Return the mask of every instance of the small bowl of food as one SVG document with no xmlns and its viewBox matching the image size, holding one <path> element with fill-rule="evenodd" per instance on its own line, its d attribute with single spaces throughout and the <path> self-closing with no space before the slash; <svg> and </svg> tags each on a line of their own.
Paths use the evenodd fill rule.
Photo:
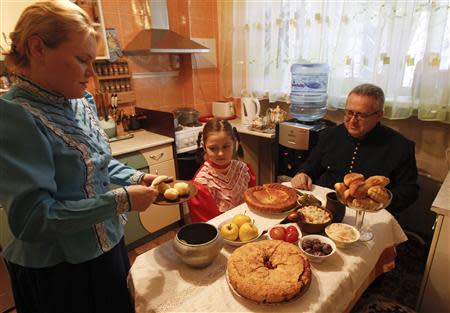
<svg viewBox="0 0 450 313">
<path fill-rule="evenodd" d="M 274 226 L 269 229 L 268 234 L 269 238 L 273 240 L 280 240 L 288 242 L 293 243 L 297 242 L 302 236 L 302 233 L 299 227 L 296 223 L 288 223 L 286 224 L 278 224 Z"/>
<path fill-rule="evenodd" d="M 354 227 L 350 225 L 343 223 L 332 223 L 325 228 L 325 232 L 328 237 L 334 241 L 337 247 L 341 248 L 345 248 L 351 245 L 359 240 L 360 236 L 360 232 Z"/>
<path fill-rule="evenodd" d="M 297 210 L 298 215 L 299 213 L 299 218 L 297 222 L 300 227 L 302 231 L 312 234 L 319 233 L 323 231 L 325 227 L 332 223 L 333 215 L 328 209 L 317 206 L 311 205 L 309 206 L 305 206 Z"/>
<path fill-rule="evenodd" d="M 299 246 L 302 251 L 308 258 L 312 262 L 318 263 L 322 262 L 327 258 L 331 256 L 336 250 L 336 246 L 334 242 L 330 238 L 320 235 L 307 235 L 302 237 L 299 241 Z"/>
</svg>

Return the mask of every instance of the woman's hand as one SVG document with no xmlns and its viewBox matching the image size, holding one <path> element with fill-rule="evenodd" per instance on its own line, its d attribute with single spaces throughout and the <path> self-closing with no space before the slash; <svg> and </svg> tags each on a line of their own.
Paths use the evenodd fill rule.
<svg viewBox="0 0 450 313">
<path fill-rule="evenodd" d="M 297 173 L 291 180 L 291 184 L 293 188 L 295 188 L 305 190 L 311 190 L 312 188 L 312 181 L 310 177 L 307 174 L 303 173 Z"/>
<path fill-rule="evenodd" d="M 159 193 L 158 190 L 152 187 L 148 187 L 140 185 L 132 185 L 127 187 L 126 187 L 130 200 L 131 206 L 131 210 L 141 212 L 146 210 L 156 199 Z"/>
</svg>

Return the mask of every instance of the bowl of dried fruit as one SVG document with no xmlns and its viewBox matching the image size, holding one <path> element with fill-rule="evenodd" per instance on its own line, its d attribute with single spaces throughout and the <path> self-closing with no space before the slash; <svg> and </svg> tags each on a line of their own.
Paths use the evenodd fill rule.
<svg viewBox="0 0 450 313">
<path fill-rule="evenodd" d="M 302 251 L 307 257 L 310 261 L 318 263 L 323 262 L 327 258 L 334 254 L 336 250 L 336 246 L 334 242 L 330 238 L 320 235 L 306 235 L 299 239 L 299 246 Z"/>
</svg>

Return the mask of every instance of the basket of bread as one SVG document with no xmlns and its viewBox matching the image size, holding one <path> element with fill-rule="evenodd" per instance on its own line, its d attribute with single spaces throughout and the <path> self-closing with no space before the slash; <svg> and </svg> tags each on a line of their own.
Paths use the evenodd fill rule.
<svg viewBox="0 0 450 313">
<path fill-rule="evenodd" d="M 390 203 L 392 199 L 392 194 L 386 187 L 390 181 L 388 177 L 379 175 L 371 176 L 366 179 L 362 174 L 353 172 L 344 176 L 343 182 L 339 182 L 334 185 L 339 200 L 350 208 L 369 211 L 377 211 L 386 208 Z"/>
</svg>

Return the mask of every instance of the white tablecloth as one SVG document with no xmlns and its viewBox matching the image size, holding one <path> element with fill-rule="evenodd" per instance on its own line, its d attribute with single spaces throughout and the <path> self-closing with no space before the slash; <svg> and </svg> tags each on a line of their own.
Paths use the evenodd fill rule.
<svg viewBox="0 0 450 313">
<path fill-rule="evenodd" d="M 356 293 L 373 269 L 384 249 L 396 245 L 408 239 L 391 213 L 384 210 L 374 213 L 367 213 L 364 222 L 374 234 L 374 240 L 367 242 L 358 242 L 354 246 L 344 249 L 339 249 L 329 258 L 322 263 L 312 263 L 312 282 L 307 292 L 297 299 L 290 302 L 276 305 L 258 305 L 234 295 L 229 288 L 225 276 L 227 257 L 236 247 L 225 245 L 217 259 L 209 267 L 202 269 L 193 269 L 182 263 L 173 250 L 171 241 L 138 256 L 130 271 L 129 284 L 135 303 L 137 313 L 152 312 L 308 312 L 343 312 L 354 298 Z M 245 203 L 209 221 L 216 226 L 238 213 L 246 211 L 262 229 L 267 229 L 282 220 L 286 216 L 263 216 L 249 210 Z M 331 190 L 314 185 L 312 193 L 325 203 L 325 194 Z M 344 222 L 354 225 L 355 219 L 355 212 L 347 207 Z"/>
</svg>

